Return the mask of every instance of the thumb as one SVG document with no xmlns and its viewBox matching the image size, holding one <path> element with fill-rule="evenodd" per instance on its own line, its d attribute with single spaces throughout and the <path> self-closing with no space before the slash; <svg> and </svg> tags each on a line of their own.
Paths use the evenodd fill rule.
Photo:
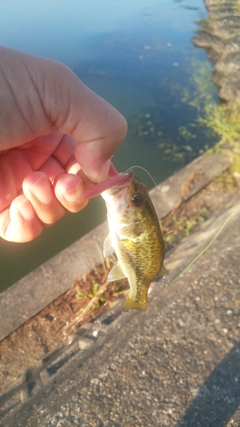
<svg viewBox="0 0 240 427">
<path fill-rule="evenodd" d="M 90 180 L 94 182 L 100 182 L 107 178 L 109 170 L 111 158 L 118 145 L 122 142 L 126 135 L 127 129 L 127 124 L 125 119 L 116 109 L 81 82 L 73 72 L 67 67 L 55 61 L 51 61 L 51 65 L 45 78 L 44 103 L 48 117 L 54 127 L 63 133 L 70 133 L 77 142 L 75 152 L 76 159 Z"/>
<path fill-rule="evenodd" d="M 64 134 L 71 134 L 77 142 L 75 154 L 77 160 L 88 177 L 94 182 L 100 182 L 107 177 L 109 169 L 110 159 L 117 147 L 125 137 L 127 130 L 126 121 L 118 111 L 108 103 L 84 85 L 70 69 L 61 63 L 50 59 L 37 57 L 0 46 L 0 102 L 0 145 L 2 149 L 20 145 L 37 137 L 51 134 L 54 127 Z"/>
</svg>

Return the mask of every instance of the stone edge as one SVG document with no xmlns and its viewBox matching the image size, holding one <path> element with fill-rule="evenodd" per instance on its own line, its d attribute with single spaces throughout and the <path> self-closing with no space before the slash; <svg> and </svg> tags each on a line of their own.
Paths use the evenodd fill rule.
<svg viewBox="0 0 240 427">
<path fill-rule="evenodd" d="M 105 222 L 52 258 L 13 285 L 8 289 L 0 294 L 0 341 L 3 339 L 65 292 L 73 285 L 74 281 L 81 278 L 91 270 L 94 265 L 99 265 L 102 261 L 99 249 L 101 249 L 105 238 L 107 234 L 107 223 Z M 216 154 L 205 154 L 197 158 L 185 167 L 167 179 L 150 191 L 151 197 L 155 206 L 157 214 L 160 219 L 164 217 L 183 202 L 187 200 L 208 184 L 212 179 L 218 176 L 232 164 L 231 156 L 228 151 Z"/>
</svg>

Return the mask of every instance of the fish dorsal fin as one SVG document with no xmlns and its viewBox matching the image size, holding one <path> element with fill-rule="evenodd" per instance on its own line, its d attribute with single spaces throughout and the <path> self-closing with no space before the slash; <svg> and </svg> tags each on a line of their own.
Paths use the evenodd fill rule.
<svg viewBox="0 0 240 427">
<path fill-rule="evenodd" d="M 103 246 L 103 256 L 106 257 L 112 255 L 114 253 L 114 249 L 112 243 L 112 239 L 110 234 L 109 233 L 105 240 Z"/>
<path fill-rule="evenodd" d="M 108 281 L 111 282 L 116 280 L 120 280 L 126 278 L 126 276 L 124 272 L 123 272 L 119 262 L 117 262 L 113 267 L 109 273 L 108 277 Z"/>
</svg>

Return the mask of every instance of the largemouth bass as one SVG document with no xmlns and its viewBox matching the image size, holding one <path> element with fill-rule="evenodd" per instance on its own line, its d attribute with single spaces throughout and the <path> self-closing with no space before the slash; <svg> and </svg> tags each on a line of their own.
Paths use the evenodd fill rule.
<svg viewBox="0 0 240 427">
<path fill-rule="evenodd" d="M 145 310 L 147 305 L 147 294 L 151 282 L 158 277 L 164 276 L 167 273 L 163 265 L 165 253 L 165 247 L 158 218 L 146 187 L 136 175 L 132 168 L 128 174 L 126 179 L 122 183 L 103 192 L 102 196 L 106 202 L 109 228 L 109 234 L 104 243 L 103 251 L 104 257 L 111 255 L 115 252 L 118 260 L 108 275 L 108 281 L 113 281 L 127 278 L 130 286 L 130 290 L 123 304 L 123 311 L 128 311 L 134 309 Z"/>
</svg>

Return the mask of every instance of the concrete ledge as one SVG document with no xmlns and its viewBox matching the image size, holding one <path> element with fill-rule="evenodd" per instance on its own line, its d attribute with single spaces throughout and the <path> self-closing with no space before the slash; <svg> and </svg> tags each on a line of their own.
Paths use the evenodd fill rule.
<svg viewBox="0 0 240 427">
<path fill-rule="evenodd" d="M 106 223 L 104 223 L 70 246 L 43 264 L 35 270 L 20 280 L 8 289 L 0 294 L 0 341 L 36 314 L 71 287 L 76 279 L 81 278 L 92 269 L 94 265 L 98 265 L 102 262 L 99 251 L 108 232 Z M 206 154 L 199 157 L 175 174 L 153 189 L 150 193 L 157 212 L 158 217 L 162 218 L 179 205 L 208 184 L 211 180 L 219 175 L 231 165 L 230 156 L 226 153 L 218 154 Z"/>
</svg>

